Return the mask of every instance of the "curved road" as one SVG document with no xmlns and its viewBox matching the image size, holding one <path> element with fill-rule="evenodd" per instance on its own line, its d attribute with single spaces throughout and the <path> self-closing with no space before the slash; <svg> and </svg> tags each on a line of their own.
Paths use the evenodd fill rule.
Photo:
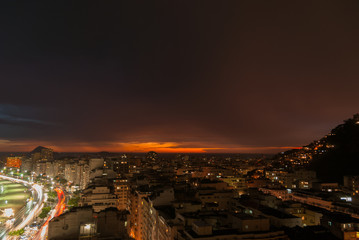
<svg viewBox="0 0 359 240">
<path fill-rule="evenodd" d="M 35 217 L 39 214 L 42 209 L 44 200 L 44 194 L 43 190 L 41 186 L 37 184 L 32 184 L 29 182 L 19 179 L 6 176 L 0 174 L 0 178 L 15 182 L 20 183 L 26 186 L 31 186 L 33 190 L 32 192 L 33 196 L 33 199 L 36 199 L 36 203 L 31 205 L 31 209 L 26 209 L 26 206 L 21 209 L 15 217 L 15 221 L 13 226 L 11 228 L 4 230 L 0 233 L 0 239 L 4 239 L 5 238 L 7 233 L 12 231 L 21 229 L 32 222 L 34 218 Z"/>
<path fill-rule="evenodd" d="M 55 190 L 57 193 L 58 198 L 58 202 L 55 208 L 52 213 L 48 218 L 36 235 L 33 239 L 37 240 L 41 240 L 46 239 L 46 238 L 48 234 L 48 224 L 51 219 L 58 216 L 62 214 L 66 206 L 65 201 L 65 195 L 62 189 L 56 188 Z"/>
</svg>

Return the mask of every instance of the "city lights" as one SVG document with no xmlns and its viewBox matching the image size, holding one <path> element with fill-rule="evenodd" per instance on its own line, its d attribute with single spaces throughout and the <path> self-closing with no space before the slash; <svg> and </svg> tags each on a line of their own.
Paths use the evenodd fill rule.
<svg viewBox="0 0 359 240">
<path fill-rule="evenodd" d="M 127 240 L 334 240 L 359 240 L 359 1 L 279 1 L 257 0 L 251 1 L 56 1 L 4 1 L 1 7 L 0 70 L 1 87 L 0 120 L 0 240 L 122 239 Z"/>
<path fill-rule="evenodd" d="M 3 216 L 8 218 L 14 215 L 14 210 L 11 208 L 6 208 L 5 210 L 4 208 Z"/>
</svg>

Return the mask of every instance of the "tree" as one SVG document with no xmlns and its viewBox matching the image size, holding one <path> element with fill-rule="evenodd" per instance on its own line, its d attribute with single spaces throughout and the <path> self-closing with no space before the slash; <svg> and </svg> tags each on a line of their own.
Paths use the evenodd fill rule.
<svg viewBox="0 0 359 240">
<path fill-rule="evenodd" d="M 62 178 L 61 180 L 60 178 L 60 183 L 62 184 L 66 184 L 68 181 L 66 179 Z"/>
<path fill-rule="evenodd" d="M 68 182 L 65 178 L 58 176 L 56 176 L 55 179 L 55 181 L 59 183 L 64 185 L 65 184 Z"/>
<path fill-rule="evenodd" d="M 13 236 L 22 236 L 20 235 L 24 234 L 25 230 L 24 232 L 24 229 L 20 229 L 20 230 L 13 231 L 8 233 L 8 235 Z"/>
<path fill-rule="evenodd" d="M 51 209 L 51 207 L 43 207 L 42 211 L 39 215 L 40 218 L 42 219 L 46 218 Z"/>
<path fill-rule="evenodd" d="M 71 209 L 73 207 L 77 207 L 80 199 L 79 197 L 72 197 L 68 202 L 69 209 Z"/>
<path fill-rule="evenodd" d="M 47 194 L 49 198 L 57 198 L 57 193 L 54 191 L 49 191 L 51 192 L 47 192 L 49 193 Z"/>
</svg>

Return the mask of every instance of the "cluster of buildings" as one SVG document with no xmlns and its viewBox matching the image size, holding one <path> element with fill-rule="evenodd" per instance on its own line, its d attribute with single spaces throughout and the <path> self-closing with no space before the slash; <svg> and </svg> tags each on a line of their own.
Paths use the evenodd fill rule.
<svg viewBox="0 0 359 240">
<path fill-rule="evenodd" d="M 300 168 L 296 170 L 275 169 L 262 157 L 247 158 L 216 156 L 168 156 L 161 158 L 152 152 L 148 156 L 132 157 L 126 155 L 102 157 L 86 159 L 73 159 L 65 165 L 64 176 L 68 181 L 79 184 L 80 196 L 79 206 L 52 220 L 49 224 L 49 239 L 61 239 L 62 235 L 69 239 L 87 238 L 92 239 L 193 239 L 303 239 L 303 234 L 309 239 L 356 239 L 359 230 L 356 226 L 357 218 L 351 205 L 354 199 L 348 189 L 336 183 L 319 182 L 315 172 Z M 76 180 L 81 173 L 77 169 L 86 166 L 88 174 L 86 184 L 82 185 Z M 113 226 L 110 230 L 104 227 L 109 220 Z M 301 235 L 293 234 L 299 231 Z"/>
<path fill-rule="evenodd" d="M 317 179 L 316 173 L 299 165 L 295 168 L 275 167 L 265 156 L 209 155 L 159 155 L 153 152 L 142 156 L 103 154 L 75 157 L 54 158 L 50 151 L 42 150 L 28 158 L 8 158 L 5 166 L 18 167 L 19 159 L 21 171 L 31 171 L 38 175 L 62 178 L 65 182 L 65 186 L 69 198 L 73 192 L 79 193 L 78 206 L 72 208 L 49 222 L 48 240 L 63 239 L 140 239 L 221 240 L 255 239 L 259 240 L 274 239 L 359 239 L 359 176 L 345 176 L 343 185 L 332 182 L 323 182 Z M 29 159 L 33 162 L 30 169 Z"/>
</svg>

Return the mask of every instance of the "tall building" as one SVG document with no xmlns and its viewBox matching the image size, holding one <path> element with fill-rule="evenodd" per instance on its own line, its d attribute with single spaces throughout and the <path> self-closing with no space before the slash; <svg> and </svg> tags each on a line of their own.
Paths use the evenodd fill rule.
<svg viewBox="0 0 359 240">
<path fill-rule="evenodd" d="M 21 169 L 22 172 L 32 172 L 33 170 L 33 163 L 32 159 L 28 158 L 26 160 L 25 158 L 22 162 Z"/>
<path fill-rule="evenodd" d="M 47 169 L 46 161 L 38 161 L 40 162 L 36 162 L 34 169 L 34 170 L 36 173 L 37 174 L 46 174 L 46 167 Z"/>
<path fill-rule="evenodd" d="M 128 202 L 129 188 L 129 184 L 127 179 L 126 178 L 122 178 L 120 179 L 115 179 L 114 182 L 114 194 L 116 195 L 117 201 L 117 209 L 122 210 L 126 210 L 128 207 Z"/>
<path fill-rule="evenodd" d="M 52 162 L 48 161 L 47 163 L 46 161 L 46 175 L 50 177 L 54 177 L 56 176 L 54 172 L 54 164 Z"/>
<path fill-rule="evenodd" d="M 53 160 L 53 149 L 49 148 L 43 148 L 41 151 L 41 158 L 44 160 Z"/>
<path fill-rule="evenodd" d="M 41 153 L 39 152 L 35 152 L 31 154 L 31 157 L 34 162 L 36 162 L 40 160 L 41 160 Z"/>
<path fill-rule="evenodd" d="M 64 176 L 66 180 L 75 184 L 76 185 L 77 183 L 78 185 L 77 180 L 76 164 L 72 163 L 65 165 Z"/>
<path fill-rule="evenodd" d="M 113 170 L 118 174 L 124 175 L 129 173 L 129 164 L 127 160 L 127 158 L 120 158 L 122 159 L 117 159 L 113 161 L 112 166 L 113 164 Z"/>
<path fill-rule="evenodd" d="M 103 168 L 104 164 L 104 159 L 102 158 L 94 158 L 89 160 L 89 165 L 90 171 L 91 171 L 97 168 Z"/>
<path fill-rule="evenodd" d="M 6 166 L 6 167 L 10 168 L 14 167 L 12 168 L 20 168 L 22 163 L 22 158 L 20 157 L 7 157 Z"/>
<path fill-rule="evenodd" d="M 48 239 L 51 240 L 76 239 L 121 239 L 125 240 L 130 239 L 127 234 L 126 230 L 127 220 L 127 211 L 119 211 L 114 208 L 109 208 L 97 213 L 94 213 L 91 207 L 77 207 L 59 216 L 54 218 L 49 222 L 48 229 Z"/>
<path fill-rule="evenodd" d="M 99 212 L 107 208 L 114 207 L 115 209 L 116 205 L 116 196 L 112 193 L 110 188 L 106 186 L 98 186 L 94 187 L 85 189 L 81 195 L 81 197 L 79 205 L 82 206 L 92 206 L 94 212 Z"/>
<path fill-rule="evenodd" d="M 57 176 L 64 176 L 64 172 L 65 166 L 66 165 L 65 161 L 58 160 L 53 162 L 54 175 Z"/>
<path fill-rule="evenodd" d="M 129 208 L 130 213 L 129 218 L 128 232 L 131 237 L 137 239 L 169 239 L 167 238 L 162 238 L 158 237 L 159 230 L 159 226 L 160 225 L 156 224 L 161 222 L 166 225 L 166 223 L 162 218 L 161 221 L 156 208 L 162 206 L 168 208 L 171 203 L 175 200 L 174 195 L 174 191 L 172 187 L 158 187 L 160 188 L 149 190 L 151 189 L 143 188 L 145 189 L 131 191 L 130 197 Z M 166 226 L 167 234 L 170 227 Z"/>
<path fill-rule="evenodd" d="M 77 180 L 79 184 L 79 186 L 81 190 L 86 189 L 90 181 L 90 168 L 88 164 L 84 163 L 85 164 L 81 164 L 77 165 L 77 171 L 76 169 L 77 176 Z"/>
</svg>

